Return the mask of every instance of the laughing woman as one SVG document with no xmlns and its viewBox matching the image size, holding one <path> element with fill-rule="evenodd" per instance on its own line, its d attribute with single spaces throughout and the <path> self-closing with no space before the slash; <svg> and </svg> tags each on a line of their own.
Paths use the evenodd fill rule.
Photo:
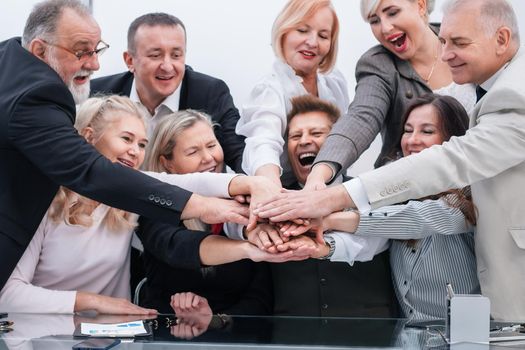
<svg viewBox="0 0 525 350">
<path fill-rule="evenodd" d="M 321 188 L 338 172 L 345 170 L 355 162 L 358 158 L 370 145 L 378 133 L 381 133 L 383 143 L 381 152 L 375 164 L 376 168 L 385 164 L 387 153 L 394 148 L 400 150 L 396 140 L 397 136 L 402 129 L 401 119 L 411 101 L 424 94 L 434 92 L 444 95 L 450 95 L 458 99 L 467 111 L 476 103 L 475 88 L 470 84 L 460 85 L 454 84 L 448 65 L 441 60 L 441 44 L 437 35 L 439 28 L 428 23 L 429 9 L 433 7 L 433 0 L 361 0 L 361 16 L 369 24 L 373 34 L 380 44 L 367 51 L 358 61 L 355 74 L 357 82 L 354 99 L 346 113 L 334 126 L 318 156 L 305 187 L 310 189 Z"/>
<path fill-rule="evenodd" d="M 277 58 L 273 66 L 273 71 L 256 84 L 241 111 L 241 117 L 237 125 L 237 133 L 247 137 L 245 150 L 243 156 L 243 170 L 249 175 L 264 175 L 281 186 L 281 172 L 284 186 L 295 181 L 284 148 L 285 142 L 284 137 L 287 124 L 286 116 L 291 110 L 291 98 L 299 95 L 310 94 L 334 103 L 340 110 L 346 111 L 349 101 L 346 80 L 340 72 L 334 68 L 337 56 L 339 24 L 334 8 L 329 0 L 292 0 L 287 3 L 274 22 L 272 30 L 272 47 Z"/>
</svg>

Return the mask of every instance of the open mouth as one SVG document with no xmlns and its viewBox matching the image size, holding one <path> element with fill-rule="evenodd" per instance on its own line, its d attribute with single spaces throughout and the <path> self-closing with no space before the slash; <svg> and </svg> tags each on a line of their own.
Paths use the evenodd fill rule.
<svg viewBox="0 0 525 350">
<path fill-rule="evenodd" d="M 79 85 L 86 83 L 89 79 L 89 76 L 87 75 L 79 75 L 81 76 L 76 76 L 75 75 L 74 80 L 77 85 Z"/>
<path fill-rule="evenodd" d="M 316 153 L 312 152 L 307 152 L 309 153 L 304 153 L 299 155 L 298 157 L 299 163 L 303 166 L 307 166 L 312 165 L 317 155 Z"/>
<path fill-rule="evenodd" d="M 397 51 L 402 51 L 405 49 L 406 43 L 406 34 L 403 33 L 403 34 L 392 36 L 388 38 L 388 41 L 392 43 Z"/>
<path fill-rule="evenodd" d="M 118 162 L 122 164 L 131 168 L 134 168 L 135 167 L 135 163 L 125 159 L 117 158 Z"/>
</svg>

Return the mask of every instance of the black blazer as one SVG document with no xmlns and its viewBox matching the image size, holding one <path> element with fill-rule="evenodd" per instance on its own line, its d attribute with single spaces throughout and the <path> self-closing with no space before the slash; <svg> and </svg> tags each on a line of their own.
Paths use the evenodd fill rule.
<svg viewBox="0 0 525 350">
<path fill-rule="evenodd" d="M 233 315 L 266 315 L 272 312 L 272 288 L 269 268 L 267 263 L 256 263 L 246 259 L 226 264 L 209 267 L 203 273 L 200 257 L 200 243 L 209 233 L 198 231 L 190 230 L 181 225 L 177 227 L 140 216 L 137 233 L 144 246 L 143 258 L 147 281 L 141 289 L 141 306 L 157 309 L 160 313 L 173 313 L 170 303 L 171 295 L 180 292 L 193 292 L 206 298 L 214 313 L 225 313 Z"/>
<path fill-rule="evenodd" d="M 215 130 L 216 136 L 224 151 L 225 163 L 231 168 L 237 172 L 242 172 L 241 164 L 244 147 L 244 137 L 236 134 L 235 131 L 236 125 L 240 117 L 229 90 L 227 86 L 222 80 L 194 71 L 190 66 L 186 66 L 181 88 L 181 92 L 179 106 L 179 110 L 190 109 L 200 110 L 208 114 L 212 117 L 213 122 L 218 124 Z M 91 84 L 91 93 L 117 94 L 129 96 L 134 78 L 133 74 L 129 72 L 122 73 L 105 77 L 94 79 Z"/>
<path fill-rule="evenodd" d="M 110 161 L 99 153 L 79 135 L 73 125 L 75 118 L 75 104 L 71 94 L 59 75 L 44 62 L 37 58 L 21 46 L 19 37 L 0 43 L 0 276 L 0 289 L 4 285 L 32 237 L 61 184 L 82 195 L 115 207 L 174 224 L 179 224 L 181 212 L 192 193 L 163 183 L 132 169 Z"/>
</svg>

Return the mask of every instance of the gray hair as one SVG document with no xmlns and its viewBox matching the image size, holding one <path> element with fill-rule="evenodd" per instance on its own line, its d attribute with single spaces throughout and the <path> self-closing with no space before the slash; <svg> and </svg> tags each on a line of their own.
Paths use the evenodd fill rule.
<svg viewBox="0 0 525 350">
<path fill-rule="evenodd" d="M 173 149 L 176 143 L 177 137 L 184 131 L 199 122 L 204 122 L 213 129 L 213 124 L 210 116 L 205 113 L 190 109 L 187 109 L 167 115 L 156 125 L 147 150 L 143 168 L 145 170 L 157 172 L 169 172 L 164 167 L 160 161 L 160 156 L 171 159 Z"/>
<path fill-rule="evenodd" d="M 517 18 L 513 8 L 509 2 L 505 0 L 448 0 L 443 6 L 443 14 L 444 16 L 456 10 L 463 5 L 474 3 L 479 6 L 480 12 L 479 23 L 486 36 L 493 36 L 499 28 L 503 26 L 510 28 L 512 35 L 512 40 L 519 45 L 520 41 L 520 36 Z"/>
<path fill-rule="evenodd" d="M 159 12 L 151 13 L 145 14 L 135 19 L 130 25 L 128 29 L 127 38 L 127 42 L 128 50 L 131 54 L 135 54 L 136 50 L 135 36 L 138 29 L 142 26 L 147 26 L 151 27 L 156 26 L 179 26 L 183 29 L 185 36 L 186 41 L 186 29 L 183 22 L 177 17 L 170 14 Z"/>
<path fill-rule="evenodd" d="M 50 41 L 56 33 L 57 25 L 64 9 L 68 8 L 74 11 L 83 17 L 91 17 L 91 14 L 88 8 L 80 2 L 76 0 L 46 0 L 35 5 L 26 22 L 23 33 L 22 40 L 22 46 L 27 49 L 32 40 L 38 37 L 43 38 Z"/>
<path fill-rule="evenodd" d="M 382 0 L 361 0 L 360 3 L 360 9 L 362 18 L 367 22 L 368 22 L 368 17 L 376 11 L 380 4 Z M 435 6 L 435 0 L 427 0 L 427 16 L 432 12 Z M 413 2 L 415 0 L 406 0 L 408 1 L 412 1 Z"/>
</svg>

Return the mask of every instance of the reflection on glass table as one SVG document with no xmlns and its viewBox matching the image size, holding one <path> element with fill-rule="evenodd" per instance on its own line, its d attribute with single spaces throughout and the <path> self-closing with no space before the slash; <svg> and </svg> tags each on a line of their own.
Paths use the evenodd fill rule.
<svg viewBox="0 0 525 350">
<path fill-rule="evenodd" d="M 157 318 L 149 320 L 153 329 L 153 336 L 125 340 L 114 349 L 164 349 L 168 348 L 183 349 L 191 348 L 196 349 L 209 348 L 212 343 L 214 348 L 227 349 L 284 349 L 288 348 L 313 349 L 366 348 L 401 349 L 444 349 L 448 348 L 438 333 L 421 328 L 407 327 L 404 319 L 315 318 L 297 317 L 248 317 L 217 315 L 203 321 L 195 320 L 190 323 L 178 323 L 174 315 L 161 315 Z M 8 318 L 14 322 L 13 331 L 0 335 L 0 350 L 71 349 L 72 345 L 80 341 L 72 335 L 81 322 L 100 323 L 116 323 L 134 321 L 137 317 L 127 317 L 102 315 L 94 317 L 73 315 L 10 314 Z M 475 344 L 469 344 L 469 349 L 477 349 Z M 491 345 L 490 349 L 501 349 L 496 345 Z M 479 349 L 488 349 L 487 345 Z"/>
</svg>

